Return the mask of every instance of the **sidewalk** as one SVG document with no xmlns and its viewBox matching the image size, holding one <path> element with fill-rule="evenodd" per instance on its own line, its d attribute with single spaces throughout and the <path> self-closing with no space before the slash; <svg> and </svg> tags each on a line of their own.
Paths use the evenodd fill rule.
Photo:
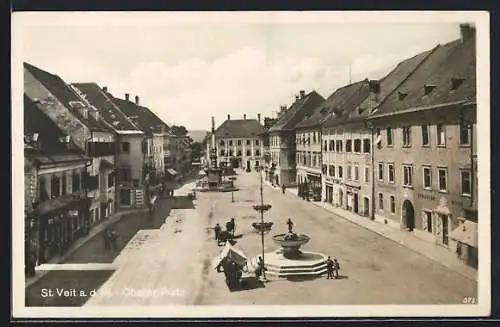
<svg viewBox="0 0 500 327">
<path fill-rule="evenodd" d="M 126 210 L 118 212 L 113 215 L 107 219 L 98 224 L 94 226 L 90 229 L 89 233 L 77 239 L 63 255 L 54 257 L 43 265 L 37 266 L 35 269 L 35 276 L 29 277 L 25 279 L 25 286 L 26 288 L 30 286 L 42 278 L 46 274 L 51 270 L 38 270 L 45 265 L 51 265 L 58 264 L 66 260 L 70 256 L 84 244 L 104 230 L 109 226 L 120 220 L 121 217 L 125 215 L 135 213 L 146 212 L 146 209 L 134 209 L 132 210 Z"/>
<path fill-rule="evenodd" d="M 410 233 L 381 223 L 376 221 L 373 221 L 368 218 L 359 216 L 348 211 L 335 207 L 328 203 L 310 201 L 309 203 L 326 210 L 351 222 L 374 232 L 426 257 L 437 262 L 454 271 L 470 279 L 477 281 L 478 275 L 477 270 L 466 265 L 458 259 L 454 253 L 444 248 L 428 242 Z M 297 188 L 287 188 L 286 191 L 291 194 L 298 196 L 298 192 Z M 268 181 L 263 181 L 267 186 L 281 192 L 281 187 L 273 186 Z"/>
</svg>

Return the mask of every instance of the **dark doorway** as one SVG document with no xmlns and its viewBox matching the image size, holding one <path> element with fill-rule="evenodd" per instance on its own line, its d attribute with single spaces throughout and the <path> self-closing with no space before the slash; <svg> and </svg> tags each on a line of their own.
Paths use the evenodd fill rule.
<svg viewBox="0 0 500 327">
<path fill-rule="evenodd" d="M 120 205 L 125 206 L 130 206 L 131 202 L 131 191 L 127 189 L 122 189 L 124 190 L 120 190 L 119 193 Z"/>
<path fill-rule="evenodd" d="M 343 193 L 342 189 L 339 189 L 338 202 L 338 204 L 341 208 L 343 205 Z"/>
<path fill-rule="evenodd" d="M 247 160 L 246 166 L 246 170 L 249 171 L 251 170 L 251 164 L 249 160 Z"/>
<path fill-rule="evenodd" d="M 443 240 L 443 244 L 447 245 L 449 244 L 448 231 L 448 216 L 444 215 L 440 215 L 442 220 L 442 230 Z"/>
<path fill-rule="evenodd" d="M 370 203 L 369 203 L 370 201 L 368 197 L 364 197 L 364 216 L 368 217 L 369 216 L 370 208 Z"/>
<path fill-rule="evenodd" d="M 403 203 L 402 212 L 403 210 L 403 218 L 407 227 L 409 231 L 413 231 L 415 227 L 414 210 L 413 206 L 409 200 L 405 200 Z"/>
<path fill-rule="evenodd" d="M 353 209 L 355 213 L 358 213 L 359 211 L 359 197 L 357 193 L 354 193 L 353 196 Z"/>
<path fill-rule="evenodd" d="M 279 179 L 278 175 L 275 175 L 275 184 L 278 185 L 279 185 Z"/>
<path fill-rule="evenodd" d="M 239 168 L 238 161 L 238 159 L 234 158 L 231 159 L 231 164 L 232 168 Z"/>
</svg>

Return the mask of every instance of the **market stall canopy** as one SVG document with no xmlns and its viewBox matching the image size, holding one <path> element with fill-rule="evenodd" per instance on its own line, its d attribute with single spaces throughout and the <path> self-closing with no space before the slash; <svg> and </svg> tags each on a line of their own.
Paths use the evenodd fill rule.
<svg viewBox="0 0 500 327">
<path fill-rule="evenodd" d="M 220 265 L 222 261 L 226 258 L 236 262 L 238 264 L 242 266 L 246 264 L 247 260 L 247 257 L 242 250 L 232 246 L 228 243 L 226 243 L 226 245 L 219 255 L 213 260 L 212 264 L 215 270 Z"/>
<path fill-rule="evenodd" d="M 465 222 L 450 233 L 449 237 L 457 241 L 468 245 L 477 248 L 478 246 L 478 236 L 477 223 L 470 221 L 466 220 Z"/>
</svg>

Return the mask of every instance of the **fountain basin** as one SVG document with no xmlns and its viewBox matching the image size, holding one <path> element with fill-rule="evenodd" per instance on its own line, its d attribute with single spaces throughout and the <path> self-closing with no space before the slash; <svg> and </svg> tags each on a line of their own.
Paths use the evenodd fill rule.
<svg viewBox="0 0 500 327">
<path fill-rule="evenodd" d="M 282 252 L 284 257 L 289 258 L 297 258 L 301 255 L 299 248 L 303 245 L 309 242 L 310 238 L 309 236 L 303 234 L 289 233 L 284 234 L 279 234 L 272 237 L 274 242 L 282 247 Z"/>
</svg>

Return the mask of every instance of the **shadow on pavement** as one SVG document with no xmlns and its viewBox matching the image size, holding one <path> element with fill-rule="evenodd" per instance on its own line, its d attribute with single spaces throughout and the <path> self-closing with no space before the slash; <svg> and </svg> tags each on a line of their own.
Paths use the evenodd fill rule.
<svg viewBox="0 0 500 327">
<path fill-rule="evenodd" d="M 265 284 L 256 277 L 254 276 L 250 276 L 252 277 L 246 277 L 242 279 L 241 284 L 241 288 L 232 288 L 232 289 L 228 287 L 231 292 L 235 292 L 246 291 L 255 289 L 260 288 L 264 288 Z"/>
<path fill-rule="evenodd" d="M 288 276 L 285 278 L 289 281 L 294 282 L 298 282 L 311 281 L 320 278 L 322 278 L 322 275 L 312 276 L 305 275 L 303 276 Z"/>
</svg>

